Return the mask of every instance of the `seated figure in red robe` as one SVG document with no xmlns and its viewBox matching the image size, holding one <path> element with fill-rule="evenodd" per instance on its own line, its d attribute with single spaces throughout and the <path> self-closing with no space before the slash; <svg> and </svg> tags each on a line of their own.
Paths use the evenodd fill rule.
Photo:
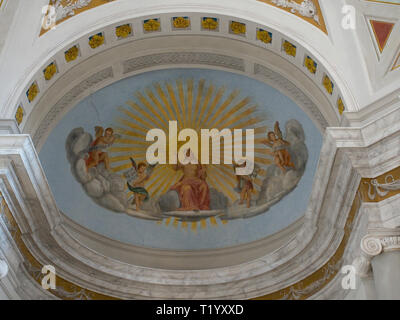
<svg viewBox="0 0 400 320">
<path fill-rule="evenodd" d="M 179 164 L 175 166 L 175 170 L 183 170 L 183 176 L 181 180 L 170 188 L 178 192 L 181 206 L 179 209 L 181 211 L 191 211 L 210 210 L 210 193 L 208 185 L 206 181 L 206 172 L 204 167 L 200 164 L 194 164 L 190 163 L 185 165 Z M 189 148 L 187 151 L 187 156 L 191 156 L 190 153 L 191 153 Z"/>
</svg>

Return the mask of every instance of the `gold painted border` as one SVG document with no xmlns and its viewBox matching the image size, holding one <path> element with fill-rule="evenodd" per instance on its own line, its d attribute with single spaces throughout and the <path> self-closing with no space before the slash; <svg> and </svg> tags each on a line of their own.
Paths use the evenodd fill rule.
<svg viewBox="0 0 400 320">
<path fill-rule="evenodd" d="M 367 0 L 365 1 L 372 2 L 385 4 L 394 5 L 400 5 L 400 3 L 396 3 L 384 1 L 376 0 Z"/>
<path fill-rule="evenodd" d="M 56 23 L 56 25 L 57 25 L 81 13 L 99 6 L 115 1 L 117 0 L 92 0 L 90 4 L 85 7 L 78 9 L 74 10 L 74 16 L 68 16 L 61 20 Z M 40 32 L 39 37 L 46 33 L 46 32 L 50 30 L 51 29 L 44 29 L 42 28 Z M 51 1 L 49 0 L 49 5 L 51 5 Z M 2 0 L 0 0 L 0 1 L 4 1 Z M 1 2 L 0 4 L 1 6 Z"/>
<path fill-rule="evenodd" d="M 302 15 L 296 12 L 296 13 L 291 12 L 291 8 L 286 8 L 279 6 L 271 1 L 272 0 L 258 0 L 256 1 L 262 2 L 268 4 L 285 11 L 295 15 L 300 18 L 310 23 L 322 31 L 326 34 L 328 34 L 327 28 L 324 17 L 323 18 L 322 10 L 321 8 L 318 0 L 312 0 L 317 10 L 317 14 L 318 14 L 320 20 L 320 24 L 317 23 L 314 19 L 302 16 Z M 294 0 L 294 1 L 299 4 L 304 0 Z"/>
<path fill-rule="evenodd" d="M 394 180 L 400 180 L 400 167 L 399 167 L 387 172 L 384 174 L 374 178 L 363 178 L 361 182 L 360 191 L 364 202 L 380 202 L 394 196 L 398 194 L 400 194 L 400 190 L 393 190 L 389 191 L 387 195 L 382 197 L 378 194 L 376 194 L 376 198 L 372 201 L 368 196 L 368 189 L 371 184 L 371 180 L 376 180 L 378 183 L 383 184 L 388 176 L 392 176 Z M 399 56 L 400 58 L 400 53 Z"/>
<path fill-rule="evenodd" d="M 396 69 L 400 68 L 400 51 L 396 59 L 395 60 L 394 64 L 391 70 L 392 71 L 396 70 Z"/>
</svg>

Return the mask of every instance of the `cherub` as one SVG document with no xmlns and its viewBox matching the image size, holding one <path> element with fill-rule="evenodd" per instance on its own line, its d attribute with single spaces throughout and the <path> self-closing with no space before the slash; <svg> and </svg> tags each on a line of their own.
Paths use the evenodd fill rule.
<svg viewBox="0 0 400 320">
<path fill-rule="evenodd" d="M 104 163 L 105 169 L 110 170 L 109 160 L 107 152 L 103 151 L 113 144 L 118 137 L 118 135 L 115 135 L 112 128 L 108 128 L 104 131 L 103 127 L 97 126 L 95 128 L 95 135 L 96 139 L 92 143 L 90 146 L 88 159 L 87 157 L 86 162 L 87 171 L 88 170 L 93 167 L 97 167 L 100 163 Z"/>
<path fill-rule="evenodd" d="M 136 166 L 136 163 L 133 158 L 130 158 L 132 165 L 132 169 L 128 171 L 124 174 L 127 179 L 127 185 L 130 191 L 134 192 L 134 197 L 132 203 L 136 205 L 136 210 L 139 211 L 141 206 L 143 202 L 149 200 L 149 195 L 147 191 L 144 186 L 145 182 L 150 178 L 152 171 L 155 166 L 149 166 L 144 162 L 139 162 Z"/>
<path fill-rule="evenodd" d="M 245 200 L 248 208 L 250 208 L 251 201 L 251 197 L 254 190 L 253 180 L 257 177 L 259 169 L 256 167 L 251 175 L 236 175 L 237 181 L 237 186 L 236 190 L 241 193 L 240 194 L 240 200 L 239 205 L 243 204 Z M 240 165 L 236 163 L 233 164 L 234 170 L 235 172 L 237 167 L 246 167 L 246 161 Z"/>
<path fill-rule="evenodd" d="M 272 152 L 274 156 L 274 162 L 282 171 L 283 173 L 287 172 L 285 167 L 295 168 L 295 165 L 291 161 L 291 157 L 287 149 L 290 145 L 289 141 L 284 140 L 279 126 L 279 122 L 276 122 L 274 128 L 274 132 L 270 132 L 267 134 L 268 138 L 262 142 L 264 143 L 272 148 Z"/>
</svg>

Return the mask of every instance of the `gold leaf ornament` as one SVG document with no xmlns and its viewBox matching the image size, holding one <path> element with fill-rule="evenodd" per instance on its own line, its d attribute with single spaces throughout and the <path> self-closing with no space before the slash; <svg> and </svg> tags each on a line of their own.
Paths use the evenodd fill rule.
<svg viewBox="0 0 400 320">
<path fill-rule="evenodd" d="M 177 18 L 173 18 L 173 25 L 175 28 L 182 29 L 188 28 L 190 26 L 190 22 L 188 17 L 175 17 Z"/>
<path fill-rule="evenodd" d="M 246 32 L 246 25 L 243 23 L 232 21 L 231 24 L 231 31 L 235 34 L 245 34 Z"/>
<path fill-rule="evenodd" d="M 65 60 L 68 62 L 74 61 L 78 56 L 79 54 L 79 50 L 77 46 L 74 46 L 65 52 Z"/>
<path fill-rule="evenodd" d="M 22 123 L 24 114 L 23 108 L 20 105 L 17 109 L 15 116 L 15 118 L 19 126 Z"/>
<path fill-rule="evenodd" d="M 326 74 L 323 79 L 323 85 L 328 93 L 331 94 L 333 93 L 333 88 L 334 86 L 332 82 L 328 76 Z"/>
<path fill-rule="evenodd" d="M 306 68 L 311 72 L 309 73 L 315 74 L 317 69 L 317 66 L 314 60 L 311 58 L 307 56 L 305 59 L 305 64 Z"/>
<path fill-rule="evenodd" d="M 202 28 L 208 30 L 216 30 L 218 28 L 219 24 L 217 19 L 216 18 L 205 17 L 202 21 Z"/>
<path fill-rule="evenodd" d="M 31 102 L 34 100 L 39 92 L 39 91 L 38 87 L 36 83 L 33 83 L 28 90 L 27 95 L 28 101 Z"/>
<path fill-rule="evenodd" d="M 52 64 L 48 65 L 44 71 L 44 76 L 47 81 L 48 81 L 56 74 L 57 70 L 57 68 L 55 64 L 54 63 L 50 63 Z"/>
<path fill-rule="evenodd" d="M 152 32 L 160 30 L 160 21 L 159 23 L 158 19 L 150 19 L 146 21 L 145 21 L 143 25 L 145 31 L 150 32 Z"/>
<path fill-rule="evenodd" d="M 117 27 L 116 30 L 116 36 L 119 38 L 125 38 L 132 34 L 132 29 L 130 25 L 128 24 L 124 25 L 122 25 Z"/>
<path fill-rule="evenodd" d="M 93 36 L 89 39 L 89 44 L 92 49 L 94 49 L 104 44 L 104 39 L 105 41 L 104 35 L 100 34 L 97 34 Z"/>
<path fill-rule="evenodd" d="M 257 39 L 267 44 L 272 42 L 272 38 L 269 32 L 265 30 L 259 29 L 257 31 Z"/>
<path fill-rule="evenodd" d="M 296 46 L 295 46 L 291 43 L 289 41 L 285 41 L 283 45 L 283 48 L 287 55 L 289 55 L 295 57 L 296 55 L 297 50 Z"/>
<path fill-rule="evenodd" d="M 345 108 L 342 98 L 339 98 L 337 103 L 338 105 L 338 110 L 340 115 L 342 115 L 345 109 Z"/>
</svg>

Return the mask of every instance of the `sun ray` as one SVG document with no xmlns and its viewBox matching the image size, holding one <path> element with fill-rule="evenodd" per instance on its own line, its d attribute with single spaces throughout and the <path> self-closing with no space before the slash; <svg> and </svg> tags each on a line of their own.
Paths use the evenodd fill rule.
<svg viewBox="0 0 400 320">
<path fill-rule="evenodd" d="M 201 107 L 199 116 L 197 118 L 195 129 L 199 129 L 200 125 L 200 122 L 204 115 L 205 111 L 206 110 L 212 95 L 214 90 L 214 86 L 212 85 L 210 85 L 207 91 L 207 93 L 203 102 L 202 107 Z"/>
<path fill-rule="evenodd" d="M 176 117 L 176 119 L 178 123 L 178 130 L 183 129 L 182 113 L 179 108 L 176 97 L 175 92 L 171 84 L 167 83 L 166 84 L 167 90 L 169 94 L 170 100 L 171 98 L 172 105 L 175 111 Z"/>
<path fill-rule="evenodd" d="M 217 121 L 212 125 L 217 128 L 221 128 L 222 127 L 220 124 L 225 121 L 229 119 L 230 117 L 243 108 L 247 106 L 247 104 L 252 100 L 248 97 L 247 97 L 243 99 L 238 103 L 230 109 L 228 110 L 226 114 L 225 114 Z"/>
<path fill-rule="evenodd" d="M 173 112 L 170 104 L 167 97 L 160 84 L 156 83 L 155 85 L 157 92 L 161 99 L 170 116 L 166 118 L 169 119 L 176 119 L 176 117 Z"/>
<path fill-rule="evenodd" d="M 239 94 L 241 92 L 238 90 L 234 90 L 223 103 L 218 109 L 217 111 L 212 117 L 206 124 L 205 126 L 208 128 L 209 128 L 213 127 L 211 126 L 216 120 L 225 110 L 233 101 Z"/>
<path fill-rule="evenodd" d="M 109 159 L 110 163 L 114 163 L 124 161 L 130 161 L 130 158 L 134 156 L 131 155 L 123 155 L 125 156 L 120 156 L 110 157 Z M 137 160 L 141 161 L 146 159 L 146 155 L 144 154 L 135 154 L 134 157 L 134 160 L 137 161 Z"/>
<path fill-rule="evenodd" d="M 123 170 L 131 169 L 132 165 L 131 163 L 127 163 L 125 164 L 114 167 L 111 167 L 111 170 L 115 173 L 117 173 Z"/>
<path fill-rule="evenodd" d="M 128 116 L 132 119 L 138 122 L 143 127 L 147 130 L 148 130 L 153 127 L 152 125 L 140 117 L 139 117 L 133 113 L 126 109 L 121 107 L 120 110 L 120 111 Z"/>
<path fill-rule="evenodd" d="M 240 123 L 238 123 L 235 125 L 235 129 L 244 129 L 262 122 L 266 120 L 264 117 L 260 116 L 258 117 L 252 118 Z"/>
<path fill-rule="evenodd" d="M 121 128 L 117 128 L 116 130 L 118 134 L 131 137 L 137 137 L 142 139 L 145 140 L 146 135 L 132 131 L 127 129 Z"/>
<path fill-rule="evenodd" d="M 210 168 L 212 168 L 212 173 L 218 177 L 218 181 L 220 181 L 220 185 L 230 186 L 233 190 L 234 187 L 236 187 L 236 182 L 228 176 L 228 178 L 225 174 L 224 176 L 217 167 L 213 165 L 211 165 Z"/>
<path fill-rule="evenodd" d="M 214 111 L 215 107 L 217 106 L 225 92 L 225 88 L 223 87 L 221 87 L 218 91 L 206 115 L 202 121 L 202 128 L 205 128 L 207 121 Z"/>
<path fill-rule="evenodd" d="M 126 144 L 141 145 L 147 146 L 152 143 L 149 141 L 145 141 L 130 139 L 116 139 L 116 143 L 122 144 Z"/>
<path fill-rule="evenodd" d="M 237 201 L 237 195 L 229 188 L 225 184 L 217 182 L 215 182 L 216 178 L 215 175 L 216 175 L 214 171 L 210 168 L 211 171 L 209 176 L 207 177 L 209 182 L 212 184 L 215 189 L 222 191 L 225 195 L 229 197 L 232 202 L 234 202 L 236 199 Z"/>
<path fill-rule="evenodd" d="M 176 81 L 176 86 L 177 84 L 179 98 L 181 110 L 181 112 L 183 119 L 183 128 L 187 128 L 186 114 L 187 112 L 186 108 L 185 97 L 184 92 L 182 79 L 181 81 L 180 79 Z"/>
<path fill-rule="evenodd" d="M 213 226 L 218 226 L 218 223 L 215 217 L 210 217 L 210 225 Z"/>
<path fill-rule="evenodd" d="M 126 102 L 132 109 L 136 111 L 142 116 L 147 119 L 152 126 L 152 127 L 149 128 L 156 127 L 164 125 L 158 121 L 159 120 L 155 118 L 150 114 L 138 105 L 136 102 L 130 100 Z"/>
<path fill-rule="evenodd" d="M 152 193 L 154 196 L 158 195 L 161 188 L 166 188 L 166 186 L 172 186 L 172 181 L 174 181 L 174 177 L 167 173 L 163 179 L 158 186 L 154 189 Z"/>
<path fill-rule="evenodd" d="M 225 122 L 224 122 L 218 127 L 223 128 L 228 128 L 232 126 L 237 122 L 242 119 L 252 114 L 256 111 L 257 107 L 255 106 L 253 106 L 232 118 L 228 117 L 226 117 Z"/>
<path fill-rule="evenodd" d="M 193 125 L 192 124 L 192 115 L 193 97 L 193 85 L 194 87 L 193 79 L 191 79 L 187 81 L 187 99 L 188 111 L 186 115 L 187 120 L 186 124 L 189 126 Z"/>
<path fill-rule="evenodd" d="M 135 94 L 137 98 L 150 112 L 149 114 L 153 117 L 156 117 L 157 121 L 157 122 L 160 126 L 162 128 L 167 131 L 168 125 L 167 121 L 160 116 L 159 112 L 156 111 L 153 106 L 140 92 L 136 92 L 136 94 Z"/>
<path fill-rule="evenodd" d="M 163 171 L 162 169 L 154 173 L 153 171 L 153 176 L 155 177 L 147 182 L 150 184 L 146 184 L 146 186 L 149 192 L 154 193 L 155 188 L 168 177 L 169 174 L 167 170 L 164 169 Z"/>
<path fill-rule="evenodd" d="M 173 175 L 171 181 L 170 179 L 169 183 L 166 183 L 163 189 L 160 190 L 160 194 L 164 194 L 165 193 L 176 183 L 180 180 L 183 175 L 183 174 L 178 172 Z"/>
<path fill-rule="evenodd" d="M 194 121 L 195 121 L 199 111 L 201 100 L 203 93 L 205 82 L 204 78 L 199 81 L 198 87 L 196 100 L 194 113 L 193 114 L 191 122 L 191 126 L 193 129 L 194 125 Z M 193 118 L 194 116 L 194 120 Z"/>
<path fill-rule="evenodd" d="M 128 131 L 132 133 L 132 136 L 134 133 L 136 137 L 137 136 L 145 138 L 145 136 L 147 132 L 147 128 L 144 128 L 135 124 L 128 120 L 119 118 L 118 120 L 117 118 L 118 123 L 119 123 L 126 126 L 130 128 L 138 131 L 142 133 L 142 134 L 137 133 L 130 131 Z M 117 131 L 122 132 L 120 131 L 127 130 L 128 129 L 121 128 L 117 128 Z"/>
<path fill-rule="evenodd" d="M 146 93 L 151 100 L 157 107 L 159 112 L 161 112 L 161 113 L 164 118 L 166 122 L 167 120 L 168 119 L 172 119 L 171 117 L 167 115 L 167 113 L 161 103 L 157 98 L 153 92 L 149 89 L 148 90 L 147 88 Z M 161 88 L 160 89 L 161 91 Z"/>
<path fill-rule="evenodd" d="M 112 153 L 129 152 L 141 152 L 146 150 L 146 148 L 141 146 L 139 147 L 113 147 L 109 148 L 109 151 Z"/>
</svg>

